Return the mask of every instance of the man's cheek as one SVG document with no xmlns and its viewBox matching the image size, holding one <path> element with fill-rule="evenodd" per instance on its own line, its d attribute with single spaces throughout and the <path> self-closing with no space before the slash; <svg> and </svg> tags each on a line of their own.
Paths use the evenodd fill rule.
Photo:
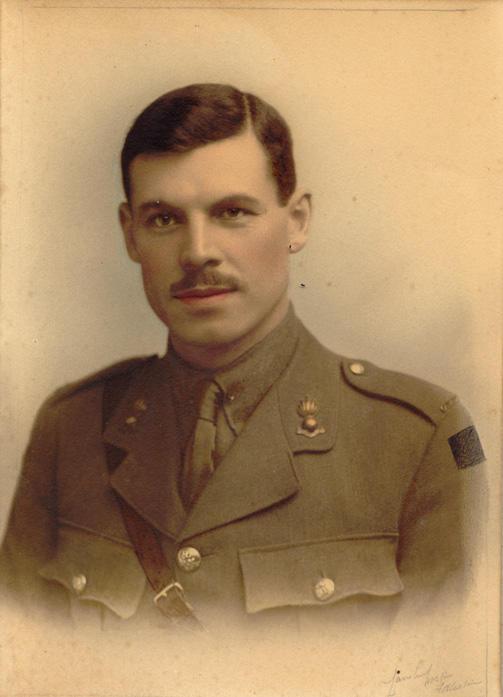
<svg viewBox="0 0 503 697">
<path fill-rule="evenodd" d="M 142 259 L 142 270 L 144 277 L 149 278 L 154 283 L 161 282 L 167 278 L 169 274 L 167 267 L 160 257 L 152 254 L 147 257 Z"/>
</svg>

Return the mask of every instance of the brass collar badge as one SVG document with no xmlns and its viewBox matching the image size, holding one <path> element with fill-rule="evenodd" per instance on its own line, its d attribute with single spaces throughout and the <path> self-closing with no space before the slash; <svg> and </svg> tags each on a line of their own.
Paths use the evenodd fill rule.
<svg viewBox="0 0 503 697">
<path fill-rule="evenodd" d="M 297 434 L 312 438 L 320 434 L 325 433 L 325 429 L 323 426 L 319 426 L 318 421 L 315 417 L 318 411 L 318 406 L 314 400 L 307 397 L 297 405 L 297 413 L 302 418 L 302 422 L 297 430 Z"/>
<path fill-rule="evenodd" d="M 132 415 L 128 416 L 125 420 L 125 424 L 131 429 L 135 428 L 138 422 L 139 416 L 140 418 L 143 413 L 147 411 L 147 406 L 146 402 L 142 397 L 134 402 L 134 410 L 138 416 Z"/>
</svg>

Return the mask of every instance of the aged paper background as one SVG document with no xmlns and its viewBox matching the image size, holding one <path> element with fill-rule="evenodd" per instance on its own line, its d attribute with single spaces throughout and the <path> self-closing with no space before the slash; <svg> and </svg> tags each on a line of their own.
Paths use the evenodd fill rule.
<svg viewBox="0 0 503 697">
<path fill-rule="evenodd" d="M 301 0 L 286 2 L 131 2 L 12 1 L 2 2 L 2 301 L 3 359 L 1 524 L 5 521 L 25 442 L 38 405 L 53 388 L 124 357 L 163 350 L 165 335 L 145 303 L 137 271 L 125 257 L 115 211 L 121 197 L 118 155 L 127 126 L 140 109 L 164 91 L 192 82 L 228 82 L 258 94 L 278 107 L 292 127 L 300 178 L 313 190 L 315 211 L 310 244 L 292 263 L 292 296 L 299 316 L 325 344 L 343 354 L 367 358 L 385 367 L 415 374 L 457 392 L 475 418 L 488 459 L 492 497 L 488 514 L 487 563 L 478 602 L 487 621 L 476 636 L 462 638 L 456 670 L 442 658 L 450 642 L 432 620 L 431 646 L 416 645 L 412 634 L 403 646 L 377 647 L 364 661 L 345 651 L 341 636 L 338 655 L 325 644 L 292 648 L 264 647 L 253 656 L 236 646 L 211 647 L 202 661 L 173 648 L 111 644 L 102 638 L 53 636 L 45 630 L 19 627 L 15 618 L 5 618 L 0 644 L 0 695 L 106 695 L 164 697 L 211 695 L 432 695 L 440 691 L 412 681 L 393 686 L 386 684 L 398 664 L 413 675 L 421 661 L 454 676 L 456 694 L 467 697 L 497 694 L 501 365 L 502 80 L 503 6 L 492 2 L 334 2 Z"/>
</svg>

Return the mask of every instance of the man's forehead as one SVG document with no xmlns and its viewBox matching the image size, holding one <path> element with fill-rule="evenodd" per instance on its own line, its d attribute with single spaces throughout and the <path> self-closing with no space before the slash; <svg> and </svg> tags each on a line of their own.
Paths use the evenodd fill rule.
<svg viewBox="0 0 503 697">
<path fill-rule="evenodd" d="M 133 198 L 162 198 L 165 190 L 185 196 L 202 191 L 223 196 L 238 191 L 251 195 L 276 193 L 276 183 L 272 175 L 269 161 L 263 147 L 252 132 L 247 131 L 241 134 L 196 148 L 183 153 L 144 153 L 137 156 L 131 164 L 130 174 Z M 157 196 L 152 190 L 159 191 Z"/>
</svg>

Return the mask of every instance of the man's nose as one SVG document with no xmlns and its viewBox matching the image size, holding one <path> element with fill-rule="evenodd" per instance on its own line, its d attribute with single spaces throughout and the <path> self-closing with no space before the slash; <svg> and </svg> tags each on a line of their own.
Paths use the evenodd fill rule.
<svg viewBox="0 0 503 697">
<path fill-rule="evenodd" d="M 181 267 L 188 270 L 201 267 L 209 264 L 216 265 L 221 261 L 220 254 L 216 248 L 214 236 L 211 230 L 211 225 L 203 219 L 196 219 L 188 222 L 185 230 L 180 252 L 179 262 Z"/>
</svg>

